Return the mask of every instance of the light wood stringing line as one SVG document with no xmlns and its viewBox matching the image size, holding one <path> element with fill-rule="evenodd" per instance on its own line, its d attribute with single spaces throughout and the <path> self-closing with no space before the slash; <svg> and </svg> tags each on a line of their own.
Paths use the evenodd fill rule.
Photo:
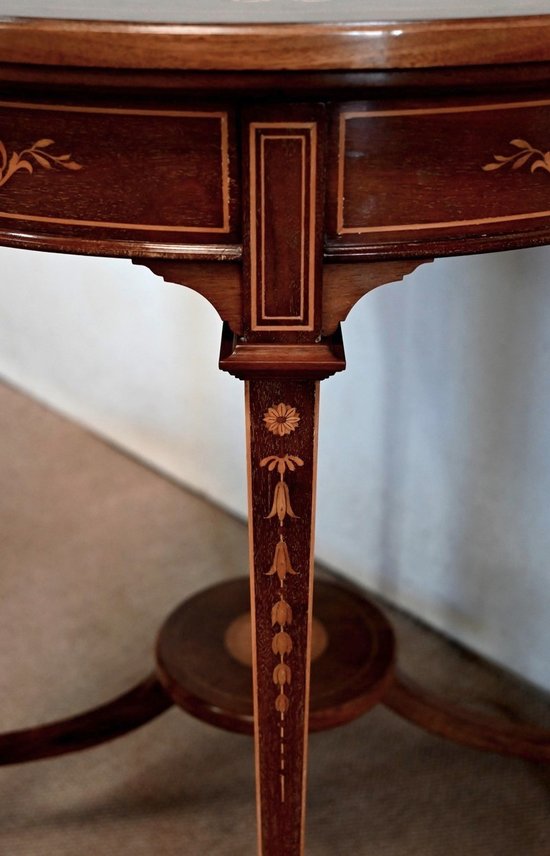
<svg viewBox="0 0 550 856">
<path fill-rule="evenodd" d="M 254 122 L 249 125 L 250 173 L 250 257 L 251 279 L 251 329 L 255 331 L 312 331 L 314 327 L 315 271 L 315 202 L 317 171 L 317 123 L 272 122 L 258 123 Z M 305 325 L 269 325 L 258 322 L 258 302 L 257 297 L 258 275 L 258 243 L 256 217 L 258 196 L 257 183 L 256 132 L 267 128 L 272 128 L 310 131 L 310 181 L 309 256 L 308 272 L 309 282 L 309 323 Z M 261 259 L 261 265 L 265 265 L 265 260 Z M 305 245 L 305 233 L 302 239 Z"/>
<path fill-rule="evenodd" d="M 305 842 L 305 824 L 308 759 L 309 713 L 310 701 L 310 670 L 309 665 L 311 661 L 313 609 L 314 565 L 315 530 L 316 510 L 316 496 L 318 453 L 319 402 L 320 388 L 320 382 L 316 381 L 314 387 L 314 401 L 312 453 L 313 457 L 311 491 L 310 559 L 310 563 L 308 571 L 309 589 L 309 595 L 307 619 L 307 630 L 304 713 L 303 756 L 302 804 L 301 817 L 301 856 L 304 854 Z"/>
<path fill-rule="evenodd" d="M 248 528 L 250 597 L 251 601 L 251 631 L 252 653 L 253 703 L 254 731 L 255 782 L 256 800 L 257 836 L 257 850 L 258 856 L 263 856 L 262 834 L 261 793 L 259 746 L 259 719 L 257 673 L 257 643 L 255 581 L 254 541 L 252 482 L 251 433 L 250 388 L 249 381 L 245 381 L 245 415 L 247 458 Z"/>
<path fill-rule="evenodd" d="M 223 225 L 218 227 L 186 226 L 130 223 L 62 218 L 13 213 L 0 211 L 0 218 L 37 222 L 47 222 L 62 225 L 68 225 L 153 231 L 186 232 L 197 232 L 221 234 L 230 232 L 229 156 L 228 129 L 228 114 L 224 112 L 161 110 L 138 108 L 115 108 L 49 104 L 38 104 L 30 102 L 0 101 L 0 108 L 26 109 L 59 112 L 127 115 L 161 116 L 179 118 L 219 118 L 220 124 L 222 195 Z"/>
<path fill-rule="evenodd" d="M 265 207 L 263 201 L 266 197 L 265 170 L 265 140 L 296 140 L 301 142 L 301 223 L 305 225 L 305 197 L 306 193 L 305 182 L 306 143 L 304 135 L 262 135 L 260 144 L 261 196 L 262 201 L 261 209 L 261 309 L 262 320 L 304 320 L 305 265 L 305 251 L 304 240 L 301 241 L 300 260 L 300 314 L 296 316 L 275 316 L 266 314 L 266 280 L 265 269 L 266 265 L 265 240 Z"/>
</svg>

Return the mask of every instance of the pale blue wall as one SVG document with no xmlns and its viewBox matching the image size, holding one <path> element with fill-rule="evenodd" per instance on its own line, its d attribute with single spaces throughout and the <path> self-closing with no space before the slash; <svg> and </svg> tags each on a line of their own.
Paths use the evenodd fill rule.
<svg viewBox="0 0 550 856">
<path fill-rule="evenodd" d="M 401 283 L 378 288 L 355 308 L 344 326 L 348 371 L 322 384 L 318 517 L 318 555 L 324 561 L 359 580 L 478 651 L 550 687 L 550 251 L 546 248 L 438 262 L 423 266 Z M 245 495 L 242 384 L 216 370 L 221 322 L 205 300 L 124 261 L 89 259 L 0 250 L 0 373 L 7 379 L 238 513 L 245 513 Z"/>
</svg>

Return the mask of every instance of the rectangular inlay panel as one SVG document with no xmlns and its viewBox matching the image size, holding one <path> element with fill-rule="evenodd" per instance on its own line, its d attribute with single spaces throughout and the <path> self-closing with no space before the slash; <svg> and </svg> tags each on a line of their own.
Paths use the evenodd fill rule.
<svg viewBox="0 0 550 856">
<path fill-rule="evenodd" d="M 316 218 L 316 158 L 317 132 L 315 123 L 267 122 L 250 124 L 250 237 L 251 327 L 252 331 L 313 331 L 314 315 Z"/>
<path fill-rule="evenodd" d="M 215 110 L 151 109 L 98 106 L 49 105 L 1 101 L 0 106 L 0 219 L 39 223 L 41 230 L 94 236 L 115 230 L 118 238 L 137 236 L 142 241 L 150 231 L 158 241 L 159 233 L 178 234 L 180 241 L 226 242 L 234 230 L 234 202 L 231 198 L 233 133 L 228 112 Z"/>
<path fill-rule="evenodd" d="M 330 233 L 339 243 L 390 240 L 444 230 L 460 229 L 471 233 L 493 231 L 510 222 L 521 228 L 521 223 L 550 217 L 550 100 L 486 103 L 457 103 L 446 106 L 428 105 L 405 108 L 366 104 L 344 106 L 337 118 L 333 134 L 331 166 Z"/>
</svg>

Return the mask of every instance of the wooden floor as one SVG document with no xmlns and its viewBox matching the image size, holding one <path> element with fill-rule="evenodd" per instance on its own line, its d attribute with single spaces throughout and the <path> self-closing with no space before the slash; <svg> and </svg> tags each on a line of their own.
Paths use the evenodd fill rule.
<svg viewBox="0 0 550 856">
<path fill-rule="evenodd" d="M 151 647 L 158 625 L 178 601 L 216 581 L 247 573 L 247 546 L 244 526 L 208 503 L 184 491 L 9 388 L 0 388 L 0 728 L 7 730 L 69 715 L 107 700 L 138 682 L 152 666 Z M 254 856 L 255 840 L 252 741 L 247 737 L 218 731 L 173 709 L 146 727 L 114 743 L 73 756 L 0 770 L 0 855 L 11 856 Z M 430 737 L 385 710 L 380 709 L 336 731 L 313 735 L 311 742 L 307 855 L 319 856 L 547 856 L 550 852 L 550 768 L 475 752 Z M 522 717 L 550 725 L 549 699 L 466 654 L 402 615 L 391 613 L 398 626 L 401 652 L 409 673 L 458 699 L 468 693 L 480 708 L 514 719 Z"/>
</svg>

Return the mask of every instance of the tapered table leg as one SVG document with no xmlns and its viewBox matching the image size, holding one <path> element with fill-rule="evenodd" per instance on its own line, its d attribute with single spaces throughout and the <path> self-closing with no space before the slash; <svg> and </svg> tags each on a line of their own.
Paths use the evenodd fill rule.
<svg viewBox="0 0 550 856">
<path fill-rule="evenodd" d="M 314 523 L 318 404 L 319 384 L 313 381 L 251 380 L 246 383 L 246 402 L 248 463 L 250 570 L 252 612 L 255 740 L 259 853 L 263 856 L 297 856 L 303 852 L 308 719 L 309 673 L 312 607 Z"/>
</svg>

